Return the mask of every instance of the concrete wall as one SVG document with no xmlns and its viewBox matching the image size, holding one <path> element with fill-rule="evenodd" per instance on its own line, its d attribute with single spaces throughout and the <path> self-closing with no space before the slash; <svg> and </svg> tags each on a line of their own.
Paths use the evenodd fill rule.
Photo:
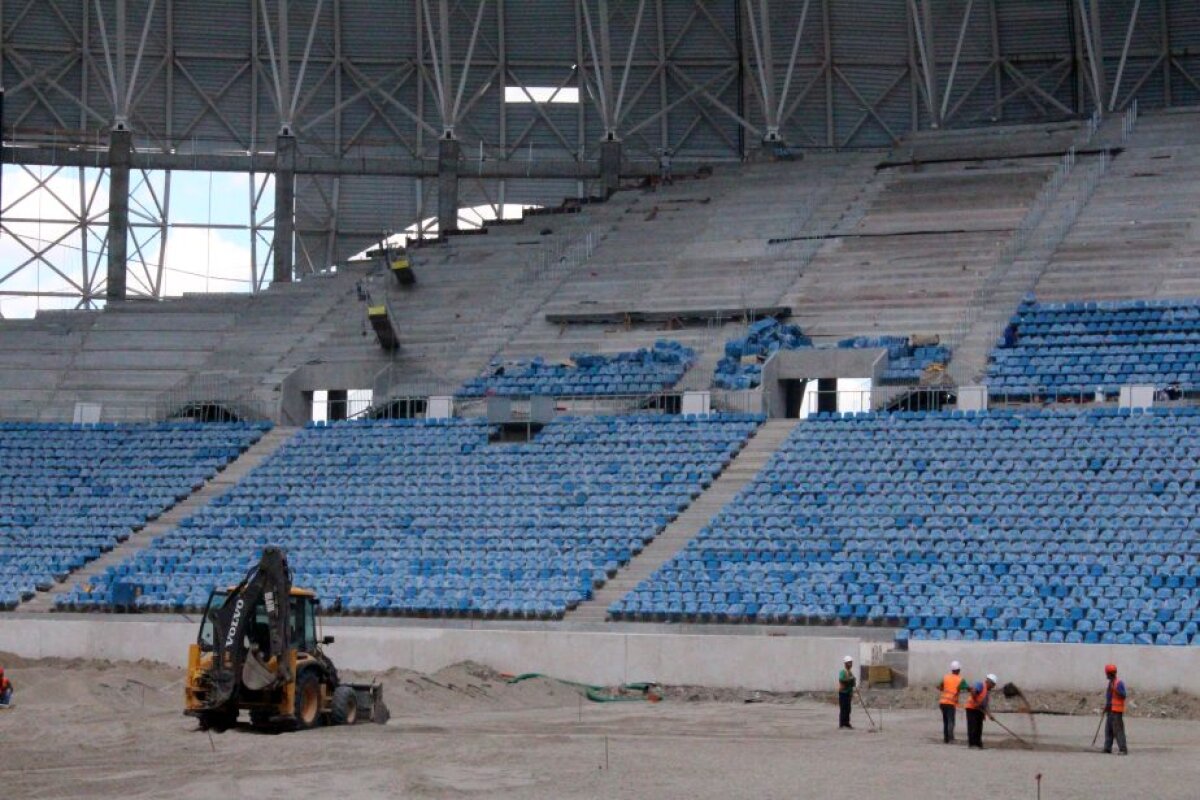
<svg viewBox="0 0 1200 800">
<path fill-rule="evenodd" d="M 885 349 L 814 348 L 795 350 L 781 350 L 772 355 L 763 366 L 762 387 L 766 409 L 769 416 L 782 417 L 786 415 L 785 395 L 781 381 L 789 379 L 802 379 L 814 381 L 821 378 L 869 378 L 876 389 L 872 395 L 872 407 L 879 407 L 875 400 L 883 373 L 887 366 L 887 353 Z"/>
<path fill-rule="evenodd" d="M 1131 691 L 1169 691 L 1176 689 L 1200 695 L 1200 647 L 1161 647 L 1155 646 L 915 641 L 910 644 L 909 667 L 909 685 L 935 685 L 946 672 L 950 661 L 957 659 L 963 663 L 963 672 L 971 681 L 988 673 L 995 673 L 1002 684 L 1011 681 L 1024 689 L 1074 689 L 1103 688 L 1105 680 L 1103 670 L 1105 663 L 1116 663 L 1122 678 L 1128 682 Z"/>
<path fill-rule="evenodd" d="M 887 353 L 885 349 L 813 348 L 793 350 L 780 350 L 775 358 L 778 362 L 774 379 L 870 378 L 877 383 L 887 365 Z"/>
<path fill-rule="evenodd" d="M 844 655 L 857 656 L 859 665 L 867 663 L 873 644 L 854 636 L 770 636 L 758 634 L 693 634 L 437 628 L 385 624 L 365 625 L 339 622 L 325 628 L 338 639 L 329 649 L 339 665 L 351 670 L 380 671 L 395 667 L 430 672 L 469 659 L 508 673 L 541 672 L 565 679 L 600 684 L 642 681 L 779 691 L 830 691 Z M 1115 661 L 1134 692 L 1181 690 L 1200 695 L 1200 648 L 922 641 L 912 643 L 909 655 L 909 685 L 935 685 L 954 658 L 961 661 L 970 680 L 989 672 L 1027 689 L 1086 689 L 1104 685 L 1103 665 Z M 0 651 L 31 658 L 53 657 L 126 661 L 149 660 L 183 667 L 188 644 L 195 640 L 196 622 L 98 616 L 84 619 L 0 617 Z"/>
<path fill-rule="evenodd" d="M 337 636 L 329 651 L 341 668 L 377 672 L 396 667 L 428 672 L 470 659 L 507 673 L 542 672 L 564 679 L 599 684 L 643 681 L 779 691 L 830 690 L 844 654 L 859 656 L 859 638 L 730 634 L 657 634 L 593 632 L 447 629 L 399 626 L 328 625 L 326 632 Z M 196 623 L 96 617 L 92 619 L 64 619 L 0 618 L 0 651 L 31 658 L 57 657 L 122 661 L 150 660 L 177 666 L 185 665 L 188 644 L 195 640 Z"/>
</svg>

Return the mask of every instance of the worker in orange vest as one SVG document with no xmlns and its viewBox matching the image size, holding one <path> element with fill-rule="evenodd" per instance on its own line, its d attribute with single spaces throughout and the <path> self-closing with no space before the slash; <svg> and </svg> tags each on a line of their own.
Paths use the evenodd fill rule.
<svg viewBox="0 0 1200 800">
<path fill-rule="evenodd" d="M 5 674 L 3 666 L 0 666 L 0 706 L 7 706 L 11 704 L 13 692 L 13 686 L 11 682 Z"/>
<path fill-rule="evenodd" d="M 1123 681 L 1118 679 L 1116 664 L 1108 664 L 1105 668 L 1107 681 L 1105 712 L 1106 716 L 1104 753 L 1112 753 L 1114 738 L 1118 746 L 1120 756 L 1128 754 L 1123 718 L 1126 704 L 1127 688 Z"/>
<path fill-rule="evenodd" d="M 960 694 L 969 690 L 966 680 L 961 676 L 961 664 L 956 660 L 950 663 L 950 672 L 943 677 L 937 688 L 940 692 L 939 704 L 942 715 L 944 743 L 953 743 L 955 739 L 956 714 Z"/>
<path fill-rule="evenodd" d="M 968 735 L 968 748 L 983 749 L 982 738 L 982 731 L 984 718 L 988 713 L 990 692 L 998 682 L 998 678 L 993 674 L 987 674 L 985 682 L 978 682 L 968 690 L 968 698 L 966 702 L 966 711 Z"/>
</svg>

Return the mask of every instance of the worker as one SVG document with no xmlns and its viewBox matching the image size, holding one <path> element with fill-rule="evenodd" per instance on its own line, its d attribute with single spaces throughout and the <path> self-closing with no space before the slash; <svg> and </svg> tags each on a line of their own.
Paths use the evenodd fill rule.
<svg viewBox="0 0 1200 800">
<path fill-rule="evenodd" d="M 839 691 L 839 705 L 840 709 L 839 724 L 839 729 L 853 729 L 851 722 L 852 701 L 857 682 L 853 670 L 853 658 L 848 655 L 843 658 L 843 669 L 838 673 Z"/>
<path fill-rule="evenodd" d="M 1104 753 L 1112 753 L 1114 738 L 1118 746 L 1120 756 L 1128 754 L 1123 718 L 1126 704 L 1127 689 L 1123 681 L 1117 678 L 1117 668 L 1115 664 L 1107 664 L 1105 669 L 1107 680 L 1106 699 L 1104 711 L 1106 715 Z"/>
<path fill-rule="evenodd" d="M 670 149 L 664 149 L 661 153 L 659 158 L 660 174 L 660 184 L 665 185 L 669 185 L 673 183 L 672 168 L 672 153 Z"/>
<path fill-rule="evenodd" d="M 967 682 L 961 675 L 961 663 L 956 660 L 950 663 L 950 672 L 944 676 L 938 686 L 940 693 L 939 704 L 942 715 L 944 743 L 953 743 L 955 739 L 956 711 L 959 704 L 959 696 L 968 690 Z"/>
<path fill-rule="evenodd" d="M 10 706 L 13 694 L 13 686 L 11 682 L 5 674 L 3 666 L 0 664 L 0 706 Z"/>
<path fill-rule="evenodd" d="M 993 674 L 988 674 L 984 682 L 978 682 L 968 690 L 968 698 L 966 702 L 966 711 L 969 748 L 983 749 L 982 738 L 983 721 L 988 712 L 990 697 L 990 692 L 998 682 L 998 678 Z"/>
</svg>

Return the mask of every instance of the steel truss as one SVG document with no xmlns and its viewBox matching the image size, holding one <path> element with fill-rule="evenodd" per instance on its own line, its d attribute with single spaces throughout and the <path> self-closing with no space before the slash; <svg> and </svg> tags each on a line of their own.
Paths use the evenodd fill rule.
<svg viewBox="0 0 1200 800">
<path fill-rule="evenodd" d="M 250 173 L 246 218 L 255 245 L 247 279 L 252 288 L 338 263 L 390 230 L 401 230 L 436 209 L 444 227 L 454 226 L 460 206 L 547 202 L 612 187 L 618 176 L 651 173 L 659 153 L 671 149 L 677 162 L 739 160 L 771 142 L 818 148 L 886 147 L 919 129 L 1066 118 L 1121 111 L 1137 98 L 1143 108 L 1200 103 L 1200 19 L 1191 0 L 573 0 L 532 4 L 506 0 L 216 0 L 0 0 L 0 85 L 4 86 L 3 162 L 78 176 L 79 197 L 63 198 L 83 258 L 72 274 L 49 262 L 45 243 L 26 241 L 3 218 L 3 231 L 28 251 L 26 264 L 0 265 L 0 294 L 22 269 L 39 263 L 63 276 L 68 293 L 84 306 L 113 293 L 114 277 L 128 277 L 128 292 L 159 296 L 172 219 L 171 174 L 183 169 Z M 529 88 L 578 89 L 578 105 L 534 97 Z M 272 193 L 277 206 L 295 210 L 277 217 L 265 208 Z M 507 102 L 509 87 L 521 87 L 525 103 Z"/>
</svg>

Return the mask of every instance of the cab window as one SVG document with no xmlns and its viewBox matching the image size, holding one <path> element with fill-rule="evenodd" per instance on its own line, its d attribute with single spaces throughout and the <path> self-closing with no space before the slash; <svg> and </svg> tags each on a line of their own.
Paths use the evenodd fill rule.
<svg viewBox="0 0 1200 800">
<path fill-rule="evenodd" d="M 204 612 L 198 642 L 202 650 L 211 650 L 213 646 L 214 617 L 224 604 L 227 596 L 225 591 L 214 591 L 210 596 L 209 600 Z"/>
</svg>

